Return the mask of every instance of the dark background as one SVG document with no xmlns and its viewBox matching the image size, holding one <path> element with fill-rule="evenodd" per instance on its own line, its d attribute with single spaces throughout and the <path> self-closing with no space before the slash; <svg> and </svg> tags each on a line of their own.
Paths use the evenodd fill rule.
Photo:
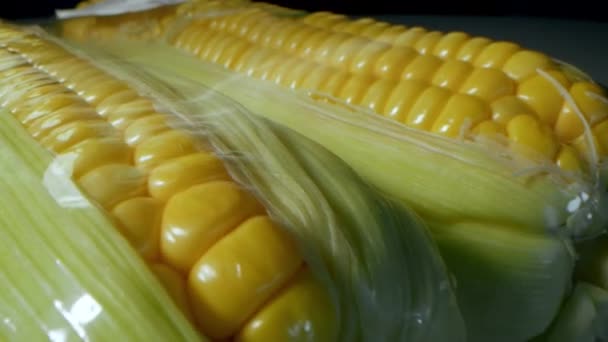
<svg viewBox="0 0 608 342">
<path fill-rule="evenodd" d="M 580 20 L 606 21 L 608 17 L 608 11 L 599 3 L 603 1 L 583 1 L 569 0 L 561 4 L 556 0 L 531 1 L 515 0 L 487 1 L 455 0 L 451 1 L 423 0 L 364 0 L 360 2 L 349 1 L 305 0 L 296 1 L 284 0 L 269 0 L 269 2 L 307 10 L 326 10 L 348 14 L 371 14 L 422 15 L 447 15 L 494 16 L 503 17 L 524 16 L 543 17 Z M 52 16 L 54 8 L 72 8 L 79 0 L 20 0 L 2 1 L 0 9 L 0 17 L 8 19 L 47 17 Z"/>
</svg>

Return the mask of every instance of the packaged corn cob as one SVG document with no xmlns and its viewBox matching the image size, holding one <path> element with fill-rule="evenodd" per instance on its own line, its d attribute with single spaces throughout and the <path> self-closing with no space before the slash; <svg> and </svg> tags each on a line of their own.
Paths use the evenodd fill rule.
<svg viewBox="0 0 608 342">
<path fill-rule="evenodd" d="M 192 1 L 124 15 L 83 17 L 59 22 L 59 34 L 84 50 L 100 49 L 146 70 L 193 98 L 198 92 L 186 78 L 231 97 L 256 114 L 286 126 L 315 141 L 345 160 L 356 172 L 389 197 L 413 208 L 426 222 L 456 283 L 456 294 L 470 341 L 575 341 L 599 338 L 605 333 L 595 328 L 608 320 L 600 303 L 606 288 L 604 240 L 608 220 L 606 156 L 608 152 L 608 102 L 605 89 L 576 68 L 513 42 L 496 41 L 459 32 L 446 33 L 387 23 L 368 18 L 355 19 L 327 12 L 310 13 L 249 1 Z"/>
<path fill-rule="evenodd" d="M 110 56 L 77 50 L 37 28 L 24 28 L 0 22 L 0 246 L 0 341 L 107 341 L 113 339 L 135 341 L 466 341 L 464 324 L 453 293 L 453 282 L 423 221 L 406 206 L 381 194 L 331 152 L 287 127 L 253 115 L 236 102 L 196 82 L 181 78 L 180 87 L 166 82 L 136 66 Z"/>
</svg>

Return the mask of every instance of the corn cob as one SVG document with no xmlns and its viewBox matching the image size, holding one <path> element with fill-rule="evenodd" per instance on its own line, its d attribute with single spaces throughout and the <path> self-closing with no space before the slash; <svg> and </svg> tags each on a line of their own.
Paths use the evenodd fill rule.
<svg viewBox="0 0 608 342">
<path fill-rule="evenodd" d="M 290 238 L 269 220 L 259 202 L 232 181 L 218 158 L 193 136 L 183 129 L 172 128 L 171 118 L 157 110 L 151 100 L 141 96 L 127 84 L 111 77 L 86 61 L 71 55 L 56 45 L 22 33 L 5 26 L 2 30 L 2 40 L 5 45 L 0 53 L 3 79 L 2 100 L 6 109 L 10 110 L 40 144 L 55 153 L 74 155 L 73 174 L 79 185 L 90 197 L 111 213 L 125 235 L 169 287 L 186 315 L 198 324 L 204 334 L 215 339 L 232 337 L 249 340 L 263 339 L 274 321 L 281 320 L 286 324 L 284 334 L 301 319 L 309 323 L 311 333 L 320 340 L 334 341 L 337 333 L 332 304 L 323 289 L 310 275 Z M 291 323 L 278 315 L 287 305 L 278 298 L 300 301 L 294 291 L 309 298 L 308 306 Z M 244 268 L 236 273 L 229 271 L 235 267 Z M 275 304 L 268 300 L 274 297 L 280 301 Z M 190 300 L 183 298 L 188 292 Z"/>
<path fill-rule="evenodd" d="M 205 66 L 197 69 L 185 58 L 167 65 L 161 63 L 177 56 L 164 51 L 149 55 L 155 49 L 137 45 L 147 53 L 140 55 L 121 47 L 105 46 L 108 50 L 142 64 L 195 79 L 236 98 L 258 113 L 283 123 L 318 141 L 346 160 L 381 189 L 413 206 L 429 223 L 447 261 L 461 284 L 460 303 L 464 310 L 472 340 L 486 340 L 499 334 L 505 341 L 529 339 L 546 328 L 555 312 L 540 304 L 544 311 L 528 316 L 534 303 L 519 301 L 528 295 L 522 286 L 522 293 L 491 298 L 495 292 L 488 292 L 485 302 L 476 298 L 478 293 L 504 285 L 503 292 L 513 291 L 517 266 L 529 269 L 539 266 L 536 273 L 563 274 L 568 259 L 558 247 L 550 253 L 546 238 L 534 234 L 566 228 L 567 235 L 592 236 L 605 229 L 605 196 L 598 166 L 605 156 L 606 103 L 604 90 L 585 77 L 537 52 L 526 50 L 513 43 L 497 42 L 456 32 L 445 35 L 416 28 L 389 25 L 369 19 L 352 21 L 343 16 L 321 13 L 298 17 L 280 16 L 243 4 L 240 10 L 206 16 L 203 8 L 212 2 L 193 2 L 189 4 L 205 4 L 200 11 L 182 15 L 178 7 L 166 31 L 153 35 L 206 61 L 245 75 L 304 91 L 315 101 L 307 101 L 297 92 L 293 101 L 282 99 L 287 93 Z M 449 158 L 430 158 L 438 151 L 466 161 L 470 158 L 477 167 L 508 177 L 526 168 L 541 170 L 535 174 L 553 184 L 536 188 L 538 178 L 524 180 L 525 193 L 520 191 L 521 182 L 503 183 L 505 178 L 477 174 Z M 498 261 L 505 251 L 527 255 L 536 245 L 552 257 L 550 271 L 540 254 L 530 253 L 516 266 Z M 361 111 L 371 111 L 423 132 L 432 133 L 436 138 L 358 115 Z M 118 25 L 104 35 L 116 45 L 116 38 L 134 38 L 117 31 Z M 583 206 L 571 216 L 559 214 L 569 203 Z M 325 128 L 327 121 L 341 115 L 342 124 Z M 410 149 L 403 146 L 418 138 L 417 144 L 431 147 Z M 84 37 L 100 37 L 92 24 Z M 64 26 L 64 35 L 73 36 L 69 21 Z M 505 154 L 508 160 L 498 165 L 487 159 L 502 159 Z M 496 156 L 479 158 L 479 149 Z M 321 112 L 294 108 L 298 103 Z M 391 143 L 397 143 L 403 150 L 392 152 Z M 510 243 L 519 245 L 517 253 L 505 245 Z M 470 272 L 474 264 L 485 271 Z M 496 275 L 494 269 L 503 269 L 505 275 Z M 362 140 L 374 147 L 360 147 Z M 557 290 L 555 299 L 565 293 Z M 372 134 L 359 126 L 373 129 Z M 497 209 L 495 205 L 511 205 Z M 479 240 L 486 235 L 490 241 Z M 415 165 L 425 160 L 427 165 Z"/>
<path fill-rule="evenodd" d="M 338 294 L 312 274 L 311 266 L 300 252 L 302 245 L 270 219 L 265 206 L 281 207 L 276 202 L 291 203 L 280 196 L 262 205 L 257 197 L 243 190 L 230 174 L 241 172 L 244 179 L 252 173 L 227 168 L 215 154 L 210 140 L 206 141 L 189 129 L 188 120 L 171 114 L 174 108 L 156 98 L 162 96 L 132 83 L 131 75 L 115 76 L 86 58 L 69 52 L 60 44 L 32 32 L 1 23 L 0 30 L 0 97 L 2 104 L 39 144 L 57 155 L 58 165 L 69 164 L 67 170 L 82 190 L 109 214 L 123 234 L 147 262 L 187 317 L 206 335 L 214 339 L 229 338 L 242 341 L 315 339 L 320 341 L 390 339 L 435 339 L 447 333 L 460 341 L 462 326 L 445 282 L 441 261 L 427 244 L 426 236 L 413 216 L 377 199 L 338 163 L 336 174 L 328 174 L 322 179 L 307 180 L 312 192 L 316 183 L 324 185 L 316 193 L 348 192 L 365 210 L 359 213 L 349 204 L 343 209 L 338 198 L 330 206 L 319 198 L 314 199 L 319 207 L 315 213 L 306 213 L 318 228 L 303 237 L 318 240 L 323 260 L 315 263 L 328 263 L 331 279 L 343 293 Z M 401 261 L 407 256 L 412 266 L 423 260 L 431 263 L 417 274 L 421 281 L 404 285 L 407 274 Z M 313 223 L 302 222 L 303 209 L 294 205 L 281 208 L 284 213 L 295 211 L 288 225 L 303 225 L 302 231 Z M 389 322 L 376 315 L 380 309 L 413 316 Z M 405 249 L 401 243 L 404 229 L 414 229 L 407 236 L 419 244 Z M 362 217 L 360 222 L 337 218 L 332 209 Z M 379 246 L 369 246 L 360 251 L 360 233 Z M 325 232 L 323 225 L 328 225 L 330 239 L 314 235 L 315 230 Z M 295 196 L 307 210 L 311 210 L 313 198 L 305 200 Z M 364 230 L 344 233 L 338 229 L 341 225 Z M 375 327 L 362 330 L 359 321 L 371 321 Z M 226 110 L 205 102 L 199 106 L 219 111 Z M 369 292 L 377 292 L 377 287 L 386 290 L 370 301 Z M 332 157 L 326 156 L 323 168 L 331 169 Z M 226 141 L 234 143 L 237 134 L 229 130 L 224 136 L 233 136 Z M 247 125 L 237 120 L 226 127 L 236 128 Z M 254 143 L 241 137 L 241 149 Z M 326 153 L 304 145 L 319 157 Z M 365 271 L 357 274 L 357 263 L 365 264 Z M 292 143 L 299 141 L 284 135 L 281 140 Z M 301 155 L 302 164 L 315 162 Z M 246 152 L 252 156 L 262 153 L 253 149 Z M 404 290 L 385 291 L 394 285 Z M 294 187 L 300 180 L 286 182 Z M 231 120 L 228 114 L 217 120 Z M 413 297 L 410 292 L 423 294 L 418 298 Z M 266 131 L 265 138 L 270 140 L 272 133 Z M 262 166 L 260 173 L 267 172 L 268 166 Z M 281 218 L 276 209 L 269 211 Z"/>
</svg>

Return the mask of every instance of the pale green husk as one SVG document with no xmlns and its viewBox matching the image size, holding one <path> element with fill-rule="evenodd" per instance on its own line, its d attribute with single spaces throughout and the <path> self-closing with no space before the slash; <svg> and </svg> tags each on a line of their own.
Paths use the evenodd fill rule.
<svg viewBox="0 0 608 342">
<path fill-rule="evenodd" d="M 108 341 L 117 339 L 127 341 L 197 341 L 201 339 L 130 246 L 118 235 L 113 225 L 95 205 L 73 208 L 60 207 L 49 193 L 43 182 L 43 175 L 53 157 L 41 148 L 9 113 L 0 110 L 0 266 L 0 341 Z M 79 203 L 88 203 L 83 196 Z"/>
</svg>

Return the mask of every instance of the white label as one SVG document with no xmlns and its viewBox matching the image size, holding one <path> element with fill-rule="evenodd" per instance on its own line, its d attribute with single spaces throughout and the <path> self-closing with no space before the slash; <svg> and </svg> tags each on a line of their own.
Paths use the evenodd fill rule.
<svg viewBox="0 0 608 342">
<path fill-rule="evenodd" d="M 186 0 L 106 0 L 80 9 L 56 10 L 55 13 L 57 18 L 62 19 L 89 16 L 104 16 L 117 15 L 132 12 L 137 12 L 168 5 L 178 4 L 183 2 Z"/>
</svg>

